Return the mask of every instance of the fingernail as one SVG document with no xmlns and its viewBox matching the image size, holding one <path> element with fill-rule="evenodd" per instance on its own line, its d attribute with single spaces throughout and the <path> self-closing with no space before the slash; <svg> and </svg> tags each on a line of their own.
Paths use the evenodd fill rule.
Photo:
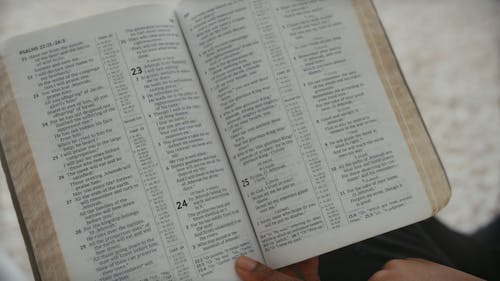
<svg viewBox="0 0 500 281">
<path fill-rule="evenodd" d="M 245 256 L 241 256 L 237 259 L 236 263 L 236 266 L 240 269 L 246 271 L 253 271 L 256 267 L 257 266 L 257 262 Z"/>
</svg>

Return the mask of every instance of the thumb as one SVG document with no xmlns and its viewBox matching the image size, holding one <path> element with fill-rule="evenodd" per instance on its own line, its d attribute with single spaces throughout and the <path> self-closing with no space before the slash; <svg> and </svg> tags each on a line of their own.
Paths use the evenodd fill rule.
<svg viewBox="0 0 500 281">
<path fill-rule="evenodd" d="M 270 268 L 256 261 L 245 256 L 240 256 L 236 261 L 235 269 L 240 278 L 244 281 L 299 281 L 298 279 L 288 276 L 278 271 L 273 270 Z"/>
</svg>

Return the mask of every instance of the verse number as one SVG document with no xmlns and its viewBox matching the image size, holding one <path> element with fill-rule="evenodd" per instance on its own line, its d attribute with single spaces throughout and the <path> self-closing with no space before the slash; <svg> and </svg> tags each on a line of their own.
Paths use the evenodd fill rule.
<svg viewBox="0 0 500 281">
<path fill-rule="evenodd" d="M 178 210 L 182 209 L 186 207 L 187 207 L 187 201 L 185 200 L 181 200 L 183 201 L 177 201 L 176 204 Z"/>
<path fill-rule="evenodd" d="M 247 178 L 245 178 L 241 180 L 242 186 L 242 187 L 246 187 L 250 185 L 249 179 Z"/>
<path fill-rule="evenodd" d="M 141 67 L 137 66 L 139 67 L 135 67 L 131 68 L 131 70 L 132 76 L 133 76 L 137 75 L 142 74 L 142 70 Z"/>
</svg>

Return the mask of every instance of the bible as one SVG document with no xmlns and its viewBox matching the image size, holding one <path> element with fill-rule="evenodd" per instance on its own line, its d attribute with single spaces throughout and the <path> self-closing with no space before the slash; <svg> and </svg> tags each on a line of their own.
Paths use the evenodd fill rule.
<svg viewBox="0 0 500 281">
<path fill-rule="evenodd" d="M 98 15 L 16 37 L 2 43 L 0 54 L 0 137 L 2 161 L 36 280 L 235 280 L 234 259 L 245 254 L 276 269 L 430 217 L 445 205 L 451 194 L 446 175 L 395 58 L 372 3 L 366 0 L 293 0 L 186 0 L 177 6 L 143 5 Z"/>
</svg>

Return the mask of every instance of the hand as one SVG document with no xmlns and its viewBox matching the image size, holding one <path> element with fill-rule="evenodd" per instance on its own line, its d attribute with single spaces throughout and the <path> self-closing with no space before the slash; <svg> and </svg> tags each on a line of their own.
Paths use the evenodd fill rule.
<svg viewBox="0 0 500 281">
<path fill-rule="evenodd" d="M 245 256 L 242 256 L 237 259 L 235 269 L 240 278 L 244 281 L 301 281 L 299 280 L 308 281 L 320 281 L 318 273 L 318 269 L 319 261 L 318 257 L 312 258 L 283 268 L 278 271 L 270 268 Z"/>
<path fill-rule="evenodd" d="M 383 268 L 374 274 L 368 281 L 415 281 L 420 280 L 433 281 L 437 280 L 442 281 L 450 280 L 457 281 L 477 281 L 484 280 L 479 278 L 458 270 L 426 260 L 413 258 L 407 259 L 395 259 L 386 263 Z"/>
</svg>

